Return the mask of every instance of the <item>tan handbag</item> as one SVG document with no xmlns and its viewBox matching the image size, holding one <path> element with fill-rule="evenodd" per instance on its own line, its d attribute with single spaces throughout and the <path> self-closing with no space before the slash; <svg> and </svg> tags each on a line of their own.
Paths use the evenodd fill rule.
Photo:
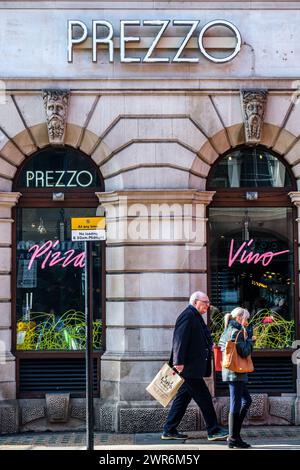
<svg viewBox="0 0 300 470">
<path fill-rule="evenodd" d="M 184 379 L 167 363 L 165 363 L 149 385 L 148 385 L 146 389 L 162 406 L 166 407 L 169 403 L 175 396 L 180 386 L 184 383 Z"/>
<path fill-rule="evenodd" d="M 253 372 L 254 368 L 252 360 L 250 355 L 243 359 L 238 353 L 236 348 L 238 337 L 242 330 L 240 330 L 236 337 L 235 341 L 230 340 L 226 342 L 225 350 L 223 353 L 223 357 L 222 366 L 225 368 L 237 373 Z M 244 339 L 245 337 L 245 330 L 244 332 Z"/>
</svg>

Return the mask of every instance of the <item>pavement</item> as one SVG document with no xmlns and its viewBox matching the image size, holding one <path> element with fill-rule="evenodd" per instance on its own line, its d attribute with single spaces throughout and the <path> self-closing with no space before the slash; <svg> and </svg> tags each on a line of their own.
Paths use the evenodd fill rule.
<svg viewBox="0 0 300 470">
<path fill-rule="evenodd" d="M 206 435 L 205 431 L 187 432 L 189 438 L 184 440 L 175 440 L 165 441 L 160 439 L 160 433 L 143 433 L 129 434 L 107 433 L 94 432 L 94 447 L 96 451 L 149 450 L 180 450 L 187 451 L 191 450 L 195 451 L 204 450 L 229 450 L 225 441 L 207 441 Z M 86 450 L 85 442 L 86 438 L 85 432 L 79 431 L 73 432 L 28 432 L 20 434 L 12 434 L 0 435 L 0 451 L 6 450 Z M 300 450 L 300 426 L 271 426 L 267 427 L 259 426 L 243 427 L 242 437 L 251 444 L 253 450 Z"/>
</svg>

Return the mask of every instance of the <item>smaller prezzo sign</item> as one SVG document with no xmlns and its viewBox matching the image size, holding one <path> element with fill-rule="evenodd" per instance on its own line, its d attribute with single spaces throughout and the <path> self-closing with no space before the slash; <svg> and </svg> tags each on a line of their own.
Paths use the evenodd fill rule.
<svg viewBox="0 0 300 470">
<path fill-rule="evenodd" d="M 86 170 L 48 170 L 44 171 L 40 170 L 32 171 L 34 170 L 27 170 L 25 179 L 27 188 L 65 188 L 80 187 L 85 188 L 91 186 L 93 183 L 93 177 L 92 173 Z"/>
</svg>

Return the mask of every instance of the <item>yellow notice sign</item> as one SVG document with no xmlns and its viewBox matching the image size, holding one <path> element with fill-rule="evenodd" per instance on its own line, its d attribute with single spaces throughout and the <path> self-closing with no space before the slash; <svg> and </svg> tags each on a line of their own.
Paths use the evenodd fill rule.
<svg viewBox="0 0 300 470">
<path fill-rule="evenodd" d="M 85 218 L 72 218 L 71 221 L 71 226 L 72 230 L 98 230 L 105 229 L 105 217 L 89 217 Z"/>
</svg>

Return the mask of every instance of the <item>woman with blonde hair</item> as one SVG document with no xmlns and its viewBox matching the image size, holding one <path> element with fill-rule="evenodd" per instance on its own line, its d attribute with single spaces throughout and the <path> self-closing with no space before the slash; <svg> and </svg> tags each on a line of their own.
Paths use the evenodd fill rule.
<svg viewBox="0 0 300 470">
<path fill-rule="evenodd" d="M 222 378 L 223 382 L 228 382 L 230 395 L 230 408 L 228 421 L 229 427 L 228 448 L 248 448 L 252 446 L 241 439 L 240 433 L 243 421 L 252 402 L 247 386 L 248 378 L 248 373 L 238 373 L 222 367 Z M 251 337 L 246 328 L 248 324 L 249 311 L 241 307 L 237 307 L 230 313 L 226 314 L 224 319 L 225 323 L 225 327 L 219 342 L 219 345 L 223 353 L 225 349 L 227 341 L 235 341 L 238 336 L 236 349 L 239 355 L 244 358 L 251 354 L 255 337 Z M 239 334 L 240 330 L 243 333 Z"/>
</svg>

